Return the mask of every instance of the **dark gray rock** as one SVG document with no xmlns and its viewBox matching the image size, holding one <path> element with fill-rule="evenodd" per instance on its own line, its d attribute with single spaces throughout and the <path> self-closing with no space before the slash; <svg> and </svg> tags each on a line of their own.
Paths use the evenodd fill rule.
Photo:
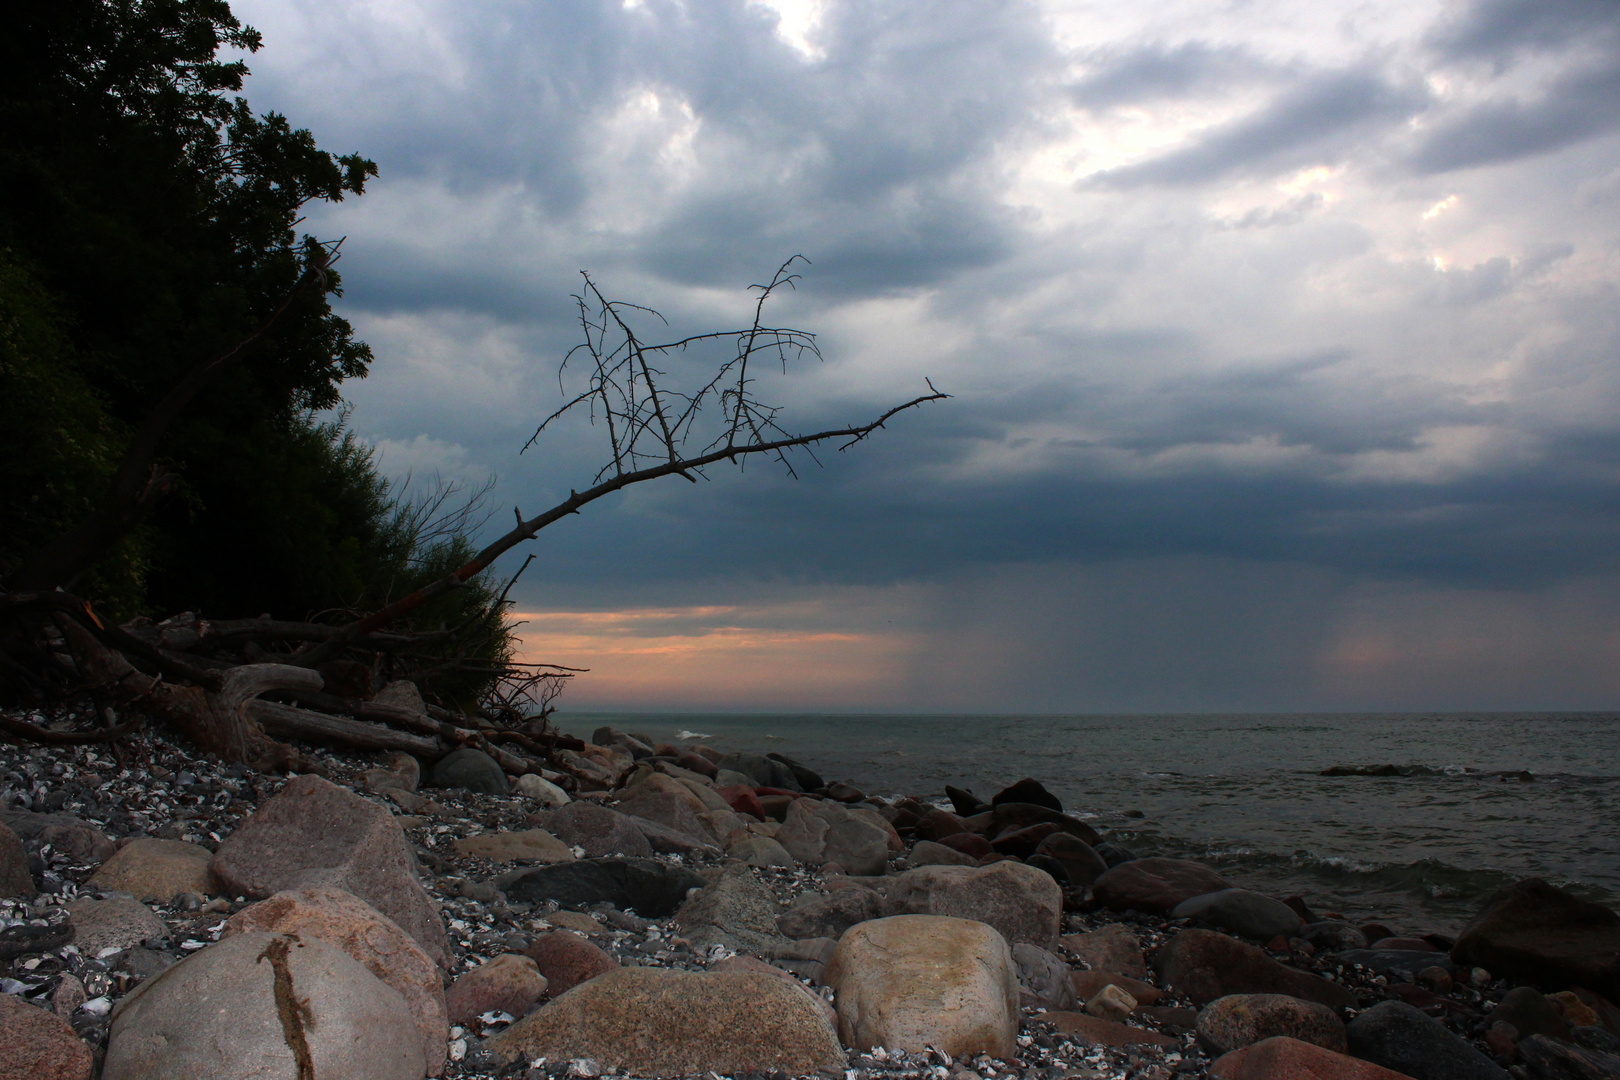
<svg viewBox="0 0 1620 1080">
<path fill-rule="evenodd" d="M 1011 948 L 1017 971 L 1021 1004 L 1027 1007 L 1038 1007 L 1053 1010 L 1072 1009 L 1077 1004 L 1066 961 L 1054 954 L 1030 943 L 1018 943 Z"/>
<path fill-rule="evenodd" d="M 1363 1012 L 1347 1025 L 1348 1046 L 1352 1055 L 1419 1080 L 1508 1080 L 1508 1073 L 1460 1037 L 1416 1008 L 1399 1001 L 1385 1001 Z"/>
<path fill-rule="evenodd" d="M 1042 870 L 1048 874 L 1062 887 L 1068 888 L 1072 883 L 1067 867 L 1059 860 L 1048 855 L 1036 853 L 1029 856 L 1024 860 L 1028 865 Z"/>
<path fill-rule="evenodd" d="M 691 870 L 651 859 L 629 858 L 600 858 L 517 870 L 498 876 L 495 885 L 511 899 L 530 902 L 555 901 L 563 907 L 582 908 L 602 901 L 623 910 L 630 909 L 645 917 L 660 918 L 672 914 L 686 900 L 689 889 L 707 887 L 707 880 Z"/>
<path fill-rule="evenodd" d="M 992 809 L 989 805 L 978 799 L 970 790 L 957 787 L 947 784 L 944 789 L 946 795 L 951 801 L 956 814 L 962 817 L 969 817 L 986 812 Z"/>
<path fill-rule="evenodd" d="M 62 813 L 40 813 L 0 808 L 0 822 L 15 833 L 29 853 L 37 853 L 43 844 L 50 844 L 54 852 L 66 855 L 74 865 L 98 865 L 116 853 L 116 845 L 96 828 L 74 815 Z"/>
<path fill-rule="evenodd" d="M 819 938 L 839 938 L 850 926 L 882 916 L 882 899 L 875 891 L 861 887 L 848 887 L 836 891 L 825 897 L 794 908 L 777 916 L 776 925 L 787 937 L 796 939 Z"/>
<path fill-rule="evenodd" d="M 1517 1047 L 1525 1070 L 1533 1080 L 1620 1080 L 1620 1056 L 1599 1050 L 1578 1047 L 1559 1042 L 1542 1035 L 1535 1035 L 1518 1042 Z"/>
<path fill-rule="evenodd" d="M 494 758 L 476 748 L 464 747 L 451 753 L 434 765 L 431 774 L 434 785 L 443 788 L 456 788 L 485 794 L 504 795 L 509 794 L 509 784 L 505 772 Z"/>
<path fill-rule="evenodd" d="M 695 950 L 706 951 L 716 945 L 755 955 L 771 955 L 787 942 L 777 926 L 777 903 L 772 894 L 743 865 L 731 865 L 717 880 L 689 898 L 676 913 L 675 921 Z"/>
<path fill-rule="evenodd" d="M 1061 802 L 1037 781 L 1026 777 L 1005 788 L 994 796 L 991 801 L 992 808 L 1009 803 L 1020 803 L 1041 806 L 1062 814 L 1063 808 Z"/>
<path fill-rule="evenodd" d="M 729 770 L 748 776 L 756 786 L 772 787 L 792 792 L 804 790 L 788 764 L 757 754 L 740 753 L 725 756 L 715 764 L 718 770 Z"/>
<path fill-rule="evenodd" d="M 615 855 L 638 857 L 650 856 L 654 850 L 647 836 L 636 820 L 609 808 L 583 801 L 574 801 L 552 812 L 544 819 L 543 827 L 565 843 L 582 848 L 587 856 L 594 858 Z"/>
<path fill-rule="evenodd" d="M 1170 918 L 1198 920 L 1245 937 L 1268 941 L 1277 936 L 1293 937 L 1301 927 L 1299 916 L 1283 902 L 1266 895 L 1238 888 L 1230 888 L 1194 896 L 1177 905 L 1170 913 Z"/>
<path fill-rule="evenodd" d="M 1048 823 L 1057 825 L 1060 830 L 1076 837 L 1091 846 L 1101 841 L 1100 835 L 1092 827 L 1081 820 L 1044 805 L 1015 802 L 1004 802 L 994 807 L 991 813 L 991 823 L 986 835 L 992 837 L 998 837 L 1008 832 Z"/>
<path fill-rule="evenodd" d="M 1612 999 L 1620 995 L 1620 914 L 1604 906 L 1581 899 L 1540 879 L 1525 879 L 1495 894 L 1461 933 L 1450 955 L 1458 964 L 1482 966 L 1496 976 L 1514 976 L 1538 983 L 1581 986 Z"/>
<path fill-rule="evenodd" d="M 1509 991 L 1497 1006 L 1486 1017 L 1486 1025 L 1500 1021 L 1512 1025 L 1521 1037 L 1543 1035 L 1567 1042 L 1571 1036 L 1571 1029 L 1562 1012 L 1540 992 L 1531 987 L 1522 986 Z"/>
<path fill-rule="evenodd" d="M 1139 857 L 1128 848 L 1105 841 L 1092 845 L 1093 849 L 1104 861 L 1109 869 L 1111 869 L 1126 862 L 1135 861 Z"/>
<path fill-rule="evenodd" d="M 800 786 L 805 791 L 816 791 L 826 786 L 819 774 L 806 766 L 782 754 L 773 752 L 766 755 L 767 758 L 787 766 Z"/>
<path fill-rule="evenodd" d="M 35 895 L 36 889 L 30 870 L 26 852 L 19 837 L 4 824 L 0 824 L 0 897 L 17 897 L 28 899 Z"/>
<path fill-rule="evenodd" d="M 1303 925 L 1298 936 L 1309 943 L 1319 952 L 1336 952 L 1366 949 L 1369 943 L 1365 935 L 1348 923 L 1336 921 L 1323 921 Z"/>
<path fill-rule="evenodd" d="M 1107 863 L 1091 846 L 1074 835 L 1064 832 L 1048 835 L 1036 848 L 1036 855 L 1054 859 L 1062 865 L 1067 875 L 1069 884 L 1076 886 L 1089 886 L 1108 869 Z"/>
</svg>

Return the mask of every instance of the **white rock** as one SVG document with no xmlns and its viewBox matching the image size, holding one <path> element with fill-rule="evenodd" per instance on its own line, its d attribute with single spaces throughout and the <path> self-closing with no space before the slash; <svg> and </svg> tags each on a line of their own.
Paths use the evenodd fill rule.
<svg viewBox="0 0 1620 1080">
<path fill-rule="evenodd" d="M 514 786 L 514 791 L 519 795 L 538 802 L 546 809 L 563 806 L 571 801 L 571 797 L 559 787 L 537 774 L 529 773 L 518 778 Z"/>
</svg>

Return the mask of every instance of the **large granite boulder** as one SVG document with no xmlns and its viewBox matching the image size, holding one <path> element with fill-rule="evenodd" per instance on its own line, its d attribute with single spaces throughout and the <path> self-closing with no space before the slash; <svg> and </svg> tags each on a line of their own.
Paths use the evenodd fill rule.
<svg viewBox="0 0 1620 1080">
<path fill-rule="evenodd" d="M 13 1080 L 92 1080 L 93 1056 L 90 1048 L 65 1020 L 12 994 L 0 994 L 0 1076 Z"/>
<path fill-rule="evenodd" d="M 1300 1040 L 1278 1036 L 1223 1055 L 1211 1064 L 1209 1074 L 1212 1080 L 1414 1080 L 1407 1075 Z"/>
<path fill-rule="evenodd" d="M 252 932 L 221 940 L 140 985 L 118 1005 L 110 1032 L 102 1080 L 171 1080 L 182 1077 L 208 1077 L 212 1080 L 248 1080 L 263 1077 L 343 1077 L 347 1080 L 419 1080 L 426 1073 L 418 1027 L 401 995 L 336 946 L 312 937 Z"/>
<path fill-rule="evenodd" d="M 622 910 L 632 910 L 644 917 L 661 918 L 673 913 L 686 900 L 689 890 L 705 888 L 709 881 L 692 870 L 653 859 L 617 858 L 593 858 L 573 862 L 513 870 L 494 879 L 497 887 L 512 899 L 534 902 L 555 901 L 562 907 L 581 908 L 604 901 Z"/>
<path fill-rule="evenodd" d="M 1340 984 L 1278 963 L 1261 949 L 1214 931 L 1193 929 L 1180 932 L 1156 955 L 1154 963 L 1163 983 L 1201 1005 L 1232 994 L 1280 994 L 1322 1004 L 1334 1009 L 1356 1007 L 1354 995 Z"/>
<path fill-rule="evenodd" d="M 444 1066 L 448 1027 L 446 1002 L 439 969 L 414 938 L 391 920 L 354 895 L 336 889 L 318 888 L 282 892 L 241 910 L 227 921 L 221 939 L 245 933 L 274 933 L 294 935 L 303 940 L 318 939 L 339 948 L 399 994 L 411 1012 L 418 1029 L 426 1075 L 438 1076 Z"/>
<path fill-rule="evenodd" d="M 675 921 L 694 948 L 704 952 L 717 945 L 733 950 L 759 955 L 771 955 L 773 950 L 788 943 L 777 925 L 778 906 L 775 898 L 745 866 L 734 864 L 727 867 L 716 881 L 691 896 L 676 913 Z"/>
<path fill-rule="evenodd" d="M 656 825 L 691 838 L 692 842 L 713 845 L 727 838 L 717 836 L 703 816 L 708 808 L 694 795 L 679 784 L 666 777 L 656 775 L 651 779 L 667 781 L 673 790 L 656 788 L 650 783 L 639 784 L 630 797 L 617 804 L 616 809 L 621 813 Z"/>
<path fill-rule="evenodd" d="M 1585 901 L 1540 879 L 1531 878 L 1516 883 L 1493 896 L 1460 934 L 1450 956 L 1458 964 L 1482 966 L 1495 975 L 1511 976 L 1558 986 L 1578 985 L 1612 998 L 1620 996 L 1620 914 L 1602 905 Z"/>
<path fill-rule="evenodd" d="M 926 915 L 901 915 L 861 923 L 845 933 L 825 970 L 825 982 L 834 989 L 840 1035 L 846 1044 L 862 1049 L 875 1046 L 919 1052 L 929 1046 L 961 1058 L 983 1052 L 1003 1059 L 1015 1054 L 1020 1001 L 1016 969 L 1007 941 L 989 925 L 964 919 Z"/>
<path fill-rule="evenodd" d="M 755 754 L 742 753 L 725 756 L 716 762 L 717 770 L 729 770 L 747 776 L 756 786 L 774 788 L 785 791 L 794 792 L 805 790 L 799 782 L 791 766 L 773 758 Z"/>
<path fill-rule="evenodd" d="M 851 874 L 867 876 L 886 873 L 889 848 L 889 833 L 835 801 L 800 798 L 793 801 L 775 838 L 796 860 L 811 866 L 820 866 L 835 863 Z"/>
<path fill-rule="evenodd" d="M 1419 1080 L 1509 1080 L 1507 1072 L 1439 1022 L 1405 1002 L 1389 1000 L 1363 1011 L 1347 1025 L 1349 1050 L 1354 1056 Z"/>
<path fill-rule="evenodd" d="M 1231 888 L 1231 884 L 1209 867 L 1194 861 L 1164 858 L 1143 858 L 1121 863 L 1098 877 L 1092 885 L 1094 898 L 1100 903 L 1113 910 L 1136 910 L 1151 914 L 1166 915 L 1184 901 L 1200 895 Z"/>
<path fill-rule="evenodd" d="M 241 823 L 220 846 L 211 863 L 213 873 L 228 893 L 261 900 L 284 890 L 325 887 L 350 892 L 406 930 L 441 968 L 449 965 L 447 942 L 438 909 L 419 881 L 417 861 L 391 812 L 317 776 L 298 776 Z"/>
<path fill-rule="evenodd" d="M 1051 876 L 1040 870 L 1014 861 L 1001 861 L 982 868 L 955 866 L 924 866 L 897 875 L 887 890 L 884 915 L 927 914 L 984 922 L 1002 933 L 1009 945 L 1026 942 L 1048 950 L 1054 946 L 1060 925 L 1063 893 Z"/>
<path fill-rule="evenodd" d="M 87 887 L 110 892 L 128 892 L 138 899 L 167 903 L 178 894 L 188 892 L 203 896 L 217 895 L 219 887 L 210 868 L 212 853 L 199 845 L 164 839 L 138 838 L 129 842 L 99 867 L 86 883 Z"/>
<path fill-rule="evenodd" d="M 544 816 L 543 823 L 546 829 L 566 844 L 581 848 L 587 857 L 594 858 L 615 855 L 646 857 L 653 855 L 653 848 L 633 819 L 614 810 L 585 801 L 574 801 Z"/>
<path fill-rule="evenodd" d="M 1345 1025 L 1333 1010 L 1321 1004 L 1283 995 L 1269 994 L 1236 994 L 1217 999 L 1204 1007 L 1198 1014 L 1196 1028 L 1200 1042 L 1213 1054 L 1222 1054 L 1277 1036 L 1284 1036 L 1317 1045 L 1343 1054 L 1347 1049 Z"/>
<path fill-rule="evenodd" d="M 794 1075 L 843 1071 L 846 1059 L 816 997 L 789 980 L 753 971 L 693 973 L 639 967 L 617 969 L 573 989 L 489 1039 L 485 1045 L 500 1061 L 546 1058 L 553 1061 L 584 1059 L 640 1077 L 672 1077 L 710 1073 L 724 1075 L 779 1071 Z"/>
<path fill-rule="evenodd" d="M 1171 911 L 1170 918 L 1198 920 L 1232 933 L 1268 942 L 1278 936 L 1291 937 L 1297 935 L 1303 924 L 1298 914 L 1286 904 L 1269 896 L 1243 889 L 1231 888 L 1203 894 L 1185 900 Z"/>
</svg>

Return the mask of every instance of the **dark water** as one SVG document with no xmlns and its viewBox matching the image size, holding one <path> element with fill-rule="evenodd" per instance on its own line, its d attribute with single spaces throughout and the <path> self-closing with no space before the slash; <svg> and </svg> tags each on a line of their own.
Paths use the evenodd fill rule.
<svg viewBox="0 0 1620 1080">
<path fill-rule="evenodd" d="M 1457 929 L 1493 890 L 1521 876 L 1541 876 L 1611 906 L 1620 906 L 1620 716 L 1613 714 L 1526 714 L 1067 716 L 706 715 L 582 714 L 558 716 L 561 729 L 587 738 L 603 722 L 662 741 L 702 742 L 723 750 L 778 751 L 871 793 L 940 797 L 947 782 L 969 787 L 983 799 L 1023 775 L 1039 779 L 1074 812 L 1140 854 L 1198 857 L 1218 865 L 1235 883 L 1281 894 L 1300 892 L 1317 908 L 1382 919 L 1412 931 Z M 1326 768 L 1398 765 L 1401 775 L 1320 776 Z"/>
</svg>

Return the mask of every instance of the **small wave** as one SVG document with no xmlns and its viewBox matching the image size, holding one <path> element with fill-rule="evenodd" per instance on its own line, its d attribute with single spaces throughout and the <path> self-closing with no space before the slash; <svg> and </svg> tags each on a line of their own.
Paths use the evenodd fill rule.
<svg viewBox="0 0 1620 1080">
<path fill-rule="evenodd" d="M 1318 775 L 1328 777 L 1460 777 L 1493 778 L 1505 781 L 1533 782 L 1536 778 L 1529 770 L 1507 770 L 1485 771 L 1465 766 L 1434 766 L 1418 764 L 1400 765 L 1387 763 L 1378 765 L 1336 765 L 1320 771 Z"/>
<path fill-rule="evenodd" d="M 713 738 L 711 734 L 682 729 L 677 736 L 680 740 L 695 740 Z"/>
</svg>

